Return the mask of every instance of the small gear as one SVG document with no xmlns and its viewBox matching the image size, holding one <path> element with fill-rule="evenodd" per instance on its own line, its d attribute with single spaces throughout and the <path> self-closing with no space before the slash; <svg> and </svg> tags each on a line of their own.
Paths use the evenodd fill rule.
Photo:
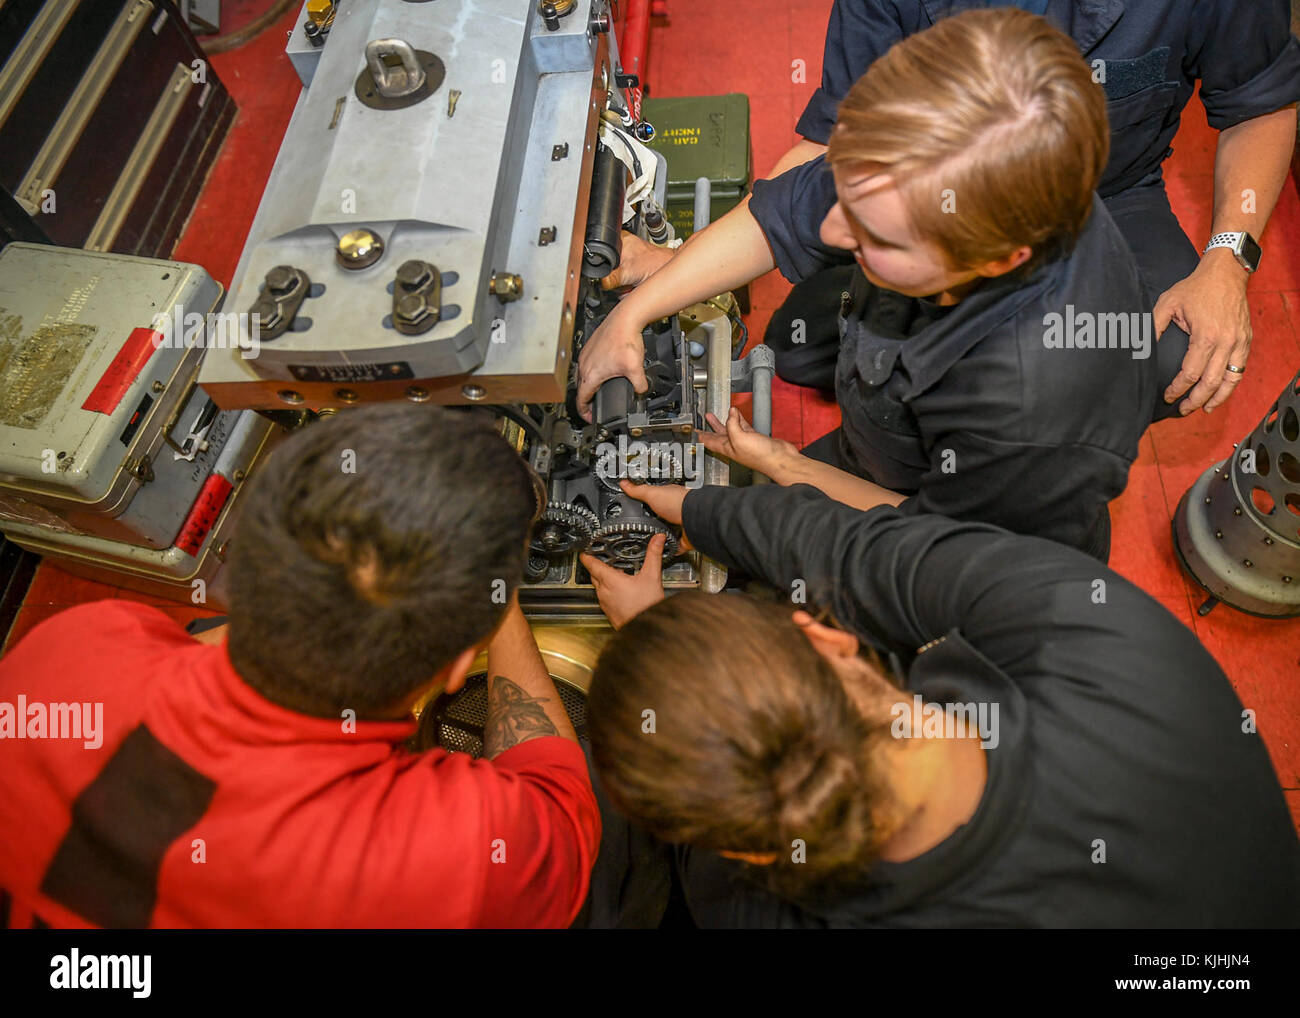
<svg viewBox="0 0 1300 1018">
<path fill-rule="evenodd" d="M 649 443 L 642 443 L 646 450 L 644 454 L 627 457 L 621 464 L 611 464 L 605 459 L 599 459 L 594 467 L 593 472 L 602 485 L 610 491 L 616 493 L 621 491 L 620 482 L 625 479 L 634 484 L 668 485 L 684 483 L 685 473 L 680 457 L 672 450 Z"/>
<path fill-rule="evenodd" d="M 603 524 L 593 533 L 587 550 L 593 556 L 624 571 L 634 571 L 639 569 L 645 558 L 647 546 L 652 537 L 661 533 L 667 536 L 663 554 L 664 561 L 669 561 L 677 555 L 679 543 L 677 538 L 665 524 L 649 518 L 643 517 L 610 521 Z"/>
<path fill-rule="evenodd" d="M 569 503 L 551 502 L 543 512 L 534 528 L 530 548 L 531 555 L 549 559 L 554 559 L 584 549 L 599 524 L 599 519 L 592 511 L 583 506 Z"/>
</svg>

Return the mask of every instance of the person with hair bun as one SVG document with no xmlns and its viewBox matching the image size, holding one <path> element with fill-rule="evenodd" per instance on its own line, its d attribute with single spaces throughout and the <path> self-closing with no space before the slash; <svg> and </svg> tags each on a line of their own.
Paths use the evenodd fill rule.
<svg viewBox="0 0 1300 1018">
<path fill-rule="evenodd" d="M 603 874 L 601 915 L 621 915 L 675 878 L 691 922 L 702 927 L 1139 927 L 1146 928 L 1293 927 L 1300 912 L 1300 844 L 1269 755 L 1226 676 L 1190 630 L 1147 594 L 1077 550 L 981 524 L 905 514 L 885 505 L 862 513 L 807 486 L 733 488 L 625 485 L 711 558 L 790 595 L 773 603 L 744 594 L 664 594 L 655 572 L 598 574 L 600 602 L 620 629 L 602 650 L 589 693 L 588 730 L 607 831 L 617 827 L 610 805 L 661 844 L 626 853 L 626 872 Z"/>
</svg>

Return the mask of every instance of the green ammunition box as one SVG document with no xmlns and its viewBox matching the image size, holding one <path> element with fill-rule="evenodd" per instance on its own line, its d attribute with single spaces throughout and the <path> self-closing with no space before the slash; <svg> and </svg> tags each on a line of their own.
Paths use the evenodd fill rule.
<svg viewBox="0 0 1300 1018">
<path fill-rule="evenodd" d="M 738 204 L 750 190 L 752 172 L 748 96 L 733 92 L 728 95 L 646 99 L 642 107 L 642 118 L 654 126 L 656 133 L 649 146 L 665 156 L 668 166 L 667 213 L 678 237 L 685 238 L 693 232 L 695 183 L 700 176 L 708 177 L 712 184 L 710 221 L 715 221 Z"/>
</svg>

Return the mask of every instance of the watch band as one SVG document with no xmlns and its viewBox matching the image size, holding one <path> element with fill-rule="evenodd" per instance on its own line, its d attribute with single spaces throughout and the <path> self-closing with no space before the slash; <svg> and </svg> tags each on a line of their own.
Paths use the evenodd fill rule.
<svg viewBox="0 0 1300 1018">
<path fill-rule="evenodd" d="M 1260 254 L 1259 246 L 1248 232 L 1224 232 L 1213 235 L 1203 252 L 1203 256 L 1215 248 L 1226 248 L 1232 251 L 1239 264 L 1249 273 L 1253 274 L 1259 266 Z"/>
<path fill-rule="evenodd" d="M 1246 234 L 1242 232 L 1226 232 L 1213 235 L 1204 251 L 1206 253 L 1213 248 L 1225 247 L 1236 250 L 1241 240 Z"/>
</svg>

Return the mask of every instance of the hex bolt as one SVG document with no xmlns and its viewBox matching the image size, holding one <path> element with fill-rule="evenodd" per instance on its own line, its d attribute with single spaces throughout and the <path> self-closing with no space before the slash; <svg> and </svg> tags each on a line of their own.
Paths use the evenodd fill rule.
<svg viewBox="0 0 1300 1018">
<path fill-rule="evenodd" d="M 523 294 L 523 279 L 518 275 L 507 273 L 496 273 L 489 278 L 489 291 L 503 303 L 508 303 L 518 300 Z"/>
<path fill-rule="evenodd" d="M 416 293 L 404 295 L 397 303 L 395 309 L 398 316 L 405 320 L 413 323 L 417 322 L 427 314 L 427 302 L 423 294 Z"/>
<path fill-rule="evenodd" d="M 402 263 L 395 274 L 397 283 L 407 289 L 414 290 L 425 284 L 430 278 L 429 267 L 427 263 L 417 259 L 411 259 Z"/>
<path fill-rule="evenodd" d="M 280 265 L 273 268 L 266 274 L 265 281 L 268 288 L 274 295 L 283 296 L 291 293 L 297 284 L 296 276 L 292 267 Z"/>
</svg>

